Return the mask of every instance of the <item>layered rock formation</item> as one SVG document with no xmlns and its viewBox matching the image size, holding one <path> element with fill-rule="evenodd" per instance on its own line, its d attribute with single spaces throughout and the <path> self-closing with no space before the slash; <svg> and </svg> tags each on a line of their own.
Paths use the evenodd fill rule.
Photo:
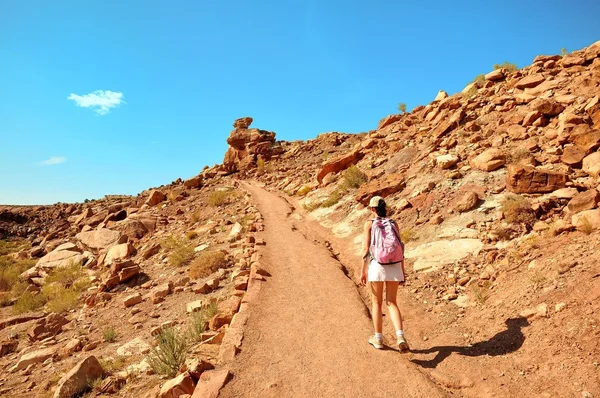
<svg viewBox="0 0 600 398">
<path fill-rule="evenodd" d="M 234 129 L 230 134 L 227 140 L 229 147 L 225 155 L 222 167 L 223 172 L 231 173 L 241 171 L 256 167 L 259 159 L 266 161 L 270 160 L 273 156 L 280 155 L 283 151 L 281 145 L 275 141 L 275 133 L 254 128 L 249 128 L 253 120 L 251 117 L 246 117 L 235 120 L 233 125 Z"/>
</svg>

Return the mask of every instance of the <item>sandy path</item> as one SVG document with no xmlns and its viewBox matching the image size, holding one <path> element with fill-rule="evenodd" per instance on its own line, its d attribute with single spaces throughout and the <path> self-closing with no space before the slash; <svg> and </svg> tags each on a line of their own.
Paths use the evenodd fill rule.
<svg viewBox="0 0 600 398">
<path fill-rule="evenodd" d="M 372 326 L 354 285 L 344 274 L 326 248 L 316 244 L 297 230 L 288 216 L 291 208 L 284 200 L 258 187 L 246 185 L 264 217 L 265 231 L 262 236 L 268 244 L 261 262 L 272 275 L 251 307 L 241 353 L 231 366 L 235 378 L 220 392 L 222 397 L 438 397 L 449 395 L 432 382 L 401 354 L 391 349 L 376 351 L 367 342 Z"/>
</svg>

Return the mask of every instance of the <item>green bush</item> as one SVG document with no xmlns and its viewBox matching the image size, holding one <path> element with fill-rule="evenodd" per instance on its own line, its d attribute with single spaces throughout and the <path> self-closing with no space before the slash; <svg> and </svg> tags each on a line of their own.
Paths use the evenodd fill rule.
<svg viewBox="0 0 600 398">
<path fill-rule="evenodd" d="M 112 327 L 108 327 L 103 330 L 103 338 L 105 342 L 107 342 L 111 343 L 116 341 L 117 335 L 117 334 L 114 328 Z"/>
<path fill-rule="evenodd" d="M 179 334 L 175 329 L 169 327 L 161 330 L 156 337 L 156 346 L 152 348 L 147 360 L 154 372 L 171 378 L 175 377 L 178 371 L 184 363 L 187 355 L 188 347 L 187 343 L 184 337 Z"/>
<path fill-rule="evenodd" d="M 352 165 L 352 166 L 345 170 L 343 174 L 343 178 L 342 189 L 353 188 L 357 188 L 367 181 L 367 177 L 365 173 L 360 170 L 356 165 Z"/>
</svg>

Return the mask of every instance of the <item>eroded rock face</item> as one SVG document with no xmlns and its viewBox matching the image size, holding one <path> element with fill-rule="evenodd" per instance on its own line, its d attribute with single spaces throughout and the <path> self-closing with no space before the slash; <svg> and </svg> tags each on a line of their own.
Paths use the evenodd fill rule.
<svg viewBox="0 0 600 398">
<path fill-rule="evenodd" d="M 355 199 L 360 203 L 366 206 L 371 198 L 374 196 L 380 196 L 385 197 L 401 190 L 405 187 L 405 179 L 403 174 L 398 173 L 383 176 L 373 180 L 368 183 L 361 186 L 358 191 Z"/>
<path fill-rule="evenodd" d="M 566 186 L 567 178 L 564 173 L 550 171 L 532 167 L 519 165 L 511 165 L 508 169 L 508 173 L 506 177 L 506 186 L 509 191 L 516 193 L 549 193 Z"/>
<path fill-rule="evenodd" d="M 256 166 L 258 159 L 269 160 L 274 156 L 282 153 L 283 151 L 280 145 L 275 142 L 275 133 L 254 128 L 248 128 L 254 119 L 248 117 L 238 119 L 233 123 L 234 128 L 227 140 L 229 147 L 225 155 L 222 167 L 225 172 L 235 172 L 245 170 Z"/>
</svg>

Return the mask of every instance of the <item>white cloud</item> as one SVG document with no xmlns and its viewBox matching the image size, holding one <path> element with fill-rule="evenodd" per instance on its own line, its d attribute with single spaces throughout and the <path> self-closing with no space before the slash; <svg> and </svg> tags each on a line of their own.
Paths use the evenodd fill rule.
<svg viewBox="0 0 600 398">
<path fill-rule="evenodd" d="M 92 108 L 97 114 L 104 115 L 109 113 L 110 109 L 118 106 L 124 102 L 124 96 L 122 92 L 115 92 L 108 90 L 97 90 L 91 93 L 83 95 L 79 95 L 71 93 L 67 99 L 75 101 L 78 107 Z"/>
<path fill-rule="evenodd" d="M 44 166 L 54 165 L 59 164 L 66 162 L 67 159 L 64 157 L 52 157 L 48 159 L 40 162 L 37 164 Z"/>
</svg>

